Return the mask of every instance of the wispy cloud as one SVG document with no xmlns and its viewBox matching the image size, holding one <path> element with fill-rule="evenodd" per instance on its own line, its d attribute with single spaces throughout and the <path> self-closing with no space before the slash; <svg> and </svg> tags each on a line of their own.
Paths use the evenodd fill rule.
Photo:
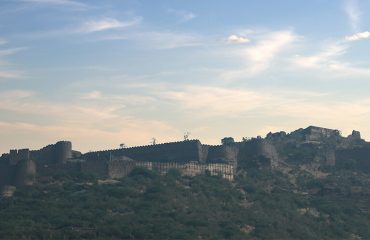
<svg viewBox="0 0 370 240">
<path fill-rule="evenodd" d="M 323 47 L 323 49 L 316 54 L 309 56 L 295 56 L 292 61 L 294 66 L 308 69 L 312 69 L 320 71 L 324 71 L 332 73 L 338 73 L 343 76 L 343 75 L 355 77 L 356 76 L 370 76 L 370 68 L 356 66 L 352 63 L 340 59 L 341 56 L 347 53 L 350 46 L 341 42 L 337 42 L 331 43 Z M 356 41 L 354 40 L 346 40 L 349 41 Z"/>
<path fill-rule="evenodd" d="M 298 40 L 299 36 L 295 34 L 291 31 L 280 31 L 276 32 L 273 32 L 263 35 L 260 40 L 256 41 L 255 45 L 249 45 L 236 53 L 242 58 L 245 63 L 242 69 L 227 71 L 223 74 L 223 78 L 229 80 L 236 80 L 248 76 L 253 76 L 262 72 L 268 69 L 276 57 L 284 51 L 291 48 L 296 41 Z"/>
<path fill-rule="evenodd" d="M 366 135 L 370 136 L 370 132 L 367 127 L 368 118 L 370 117 L 369 98 L 361 98 L 341 101 L 335 94 L 324 92 L 320 93 L 295 90 L 268 89 L 262 90 L 228 88 L 220 87 L 211 87 L 187 86 L 180 90 L 174 91 L 166 91 L 157 94 L 169 99 L 180 107 L 182 112 L 189 116 L 198 116 L 197 121 L 201 121 L 199 117 L 204 119 L 207 122 L 213 122 L 208 119 L 222 119 L 224 129 L 225 127 L 224 123 L 231 119 L 242 124 L 244 118 L 248 118 L 249 124 L 261 127 L 262 124 L 257 121 L 269 122 L 290 129 L 294 123 L 297 127 L 314 124 L 321 126 L 327 126 L 350 131 L 352 127 L 356 126 L 357 128 L 367 130 Z M 283 122 L 277 119 L 284 119 Z M 254 131 L 257 129 L 250 129 Z"/>
<path fill-rule="evenodd" d="M 24 47 L 17 47 L 19 48 L 14 48 L 4 49 L 0 50 L 0 57 L 2 56 L 6 56 L 15 54 L 28 48 Z"/>
<path fill-rule="evenodd" d="M 192 20 L 196 18 L 198 16 L 194 13 L 189 11 L 182 10 L 178 10 L 170 8 L 169 9 L 168 7 L 167 12 L 176 16 L 180 19 L 181 22 L 187 22 Z"/>
<path fill-rule="evenodd" d="M 199 114 L 205 116 L 220 116 L 224 115 L 231 116 L 235 116 L 257 108 L 265 103 L 266 97 L 259 95 L 252 91 L 236 89 L 227 89 L 219 87 L 193 86 L 189 86 L 181 90 L 175 91 L 159 92 L 160 96 L 171 100 L 180 103 L 181 106 L 188 110 L 193 110 L 198 111 Z"/>
<path fill-rule="evenodd" d="M 143 32 L 133 32 L 129 34 L 119 34 L 104 36 L 98 39 L 102 41 L 111 40 L 122 40 L 133 41 L 137 43 L 146 48 L 151 48 L 160 50 L 173 49 L 188 47 L 192 47 L 199 46 L 204 44 L 202 36 L 192 33 L 177 32 L 165 31 L 145 31 Z"/>
<path fill-rule="evenodd" d="M 0 79 L 16 79 L 23 78 L 24 76 L 22 72 L 12 69 L 10 69 L 7 67 L 8 63 L 6 60 L 6 58 L 7 56 L 15 54 L 28 48 L 24 47 L 19 47 L 17 48 L 12 48 L 4 49 L 0 49 Z"/>
<path fill-rule="evenodd" d="M 88 6 L 84 3 L 72 0 L 20 0 L 20 2 L 22 2 L 32 4 L 45 5 L 60 6 L 64 6 L 78 8 L 85 8 Z"/>
<path fill-rule="evenodd" d="M 92 100 L 101 99 L 102 97 L 102 93 L 99 91 L 95 91 L 97 90 L 86 93 L 81 96 L 81 99 Z"/>
<path fill-rule="evenodd" d="M 36 32 L 32 32 L 20 34 L 17 36 L 19 37 L 31 39 L 46 38 L 52 38 L 72 35 L 93 33 L 109 31 L 110 30 L 118 30 L 130 27 L 137 25 L 142 21 L 142 17 L 137 17 L 130 20 L 124 21 L 112 18 L 104 18 L 96 20 L 90 20 L 83 22 L 79 24 L 75 24 L 77 26 L 71 26 L 64 28 L 44 31 Z M 100 40 L 105 40 L 110 37 L 108 36 L 97 39 Z"/>
<path fill-rule="evenodd" d="M 5 39 L 1 38 L 0 39 L 0 45 L 6 44 L 7 42 Z"/>
<path fill-rule="evenodd" d="M 189 47 L 201 45 L 200 36 L 193 34 L 189 33 L 173 32 L 145 32 L 147 33 L 143 33 L 139 34 L 140 38 L 145 41 L 153 43 L 152 44 L 152 46 L 156 46 L 156 48 L 161 49 L 171 49 L 185 47 Z"/>
<path fill-rule="evenodd" d="M 314 55 L 308 56 L 301 56 L 297 55 L 294 59 L 293 62 L 298 66 L 306 68 L 317 68 L 315 69 L 323 68 L 327 68 L 336 63 L 338 62 L 336 60 L 338 56 L 343 55 L 348 47 L 348 46 L 341 44 L 337 43 L 333 43 L 329 45 L 324 47 L 320 52 Z"/>
<path fill-rule="evenodd" d="M 366 32 L 361 32 L 353 34 L 354 35 L 347 36 L 346 35 L 345 40 L 351 42 L 351 41 L 355 41 L 362 40 L 370 38 L 370 32 L 368 31 L 364 31 Z"/>
<path fill-rule="evenodd" d="M 110 18 L 106 18 L 99 20 L 93 20 L 85 22 L 78 30 L 79 32 L 88 33 L 96 32 L 115 29 L 123 28 L 128 27 L 139 24 L 142 20 L 141 16 L 136 18 L 130 21 L 121 21 L 116 19 Z"/>
<path fill-rule="evenodd" d="M 359 5 L 357 0 L 345 0 L 345 2 L 344 9 L 346 13 L 349 20 L 351 26 L 354 31 L 358 31 L 359 26 L 362 14 L 359 8 Z"/>
<path fill-rule="evenodd" d="M 27 90 L 21 90 L 17 89 L 19 90 L 14 90 L 2 91 L 1 94 L 1 99 L 9 99 L 16 100 L 28 98 L 35 95 L 35 92 Z"/>
<path fill-rule="evenodd" d="M 247 37 L 239 35 L 231 35 L 227 37 L 227 42 L 232 43 L 246 43 L 250 42 L 250 38 L 249 40 Z"/>
<path fill-rule="evenodd" d="M 12 71 L 5 71 L 0 69 L 0 79 L 18 79 L 23 77 L 23 75 L 21 73 Z"/>
</svg>

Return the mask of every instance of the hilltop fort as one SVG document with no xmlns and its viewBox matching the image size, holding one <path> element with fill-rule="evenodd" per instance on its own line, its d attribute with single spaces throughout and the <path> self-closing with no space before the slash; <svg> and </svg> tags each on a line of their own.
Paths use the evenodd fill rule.
<svg viewBox="0 0 370 240">
<path fill-rule="evenodd" d="M 260 137 L 248 139 L 243 138 L 242 142 L 235 142 L 233 138 L 223 138 L 220 145 L 209 145 L 203 144 L 198 140 L 189 140 L 151 145 L 83 153 L 73 150 L 71 141 L 61 141 L 38 150 L 21 149 L 17 150 L 11 150 L 0 157 L 0 186 L 26 186 L 33 185 L 37 178 L 51 175 L 56 172 L 94 175 L 101 178 L 121 178 L 127 175 L 136 167 L 141 167 L 165 173 L 172 169 L 178 169 L 182 175 L 193 176 L 207 172 L 212 175 L 219 175 L 228 180 L 233 180 L 236 172 L 241 168 L 246 169 L 253 167 L 278 168 L 288 168 L 296 163 L 310 171 L 317 172 L 324 166 L 329 167 L 353 167 L 366 171 L 370 171 L 370 144 L 362 139 L 360 133 L 354 130 L 348 137 L 342 137 L 338 130 L 310 126 L 304 129 L 299 129 L 290 133 L 280 132 L 270 133 L 264 138 Z"/>
</svg>

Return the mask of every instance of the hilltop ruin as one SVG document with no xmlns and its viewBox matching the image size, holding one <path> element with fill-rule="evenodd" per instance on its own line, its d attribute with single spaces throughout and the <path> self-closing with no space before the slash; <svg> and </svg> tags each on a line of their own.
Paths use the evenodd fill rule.
<svg viewBox="0 0 370 240">
<path fill-rule="evenodd" d="M 347 137 L 342 137 L 338 130 L 310 126 L 305 129 L 299 129 L 288 134 L 284 132 L 270 133 L 264 138 L 259 137 L 236 142 L 231 138 L 223 138 L 220 145 L 206 145 L 197 140 L 189 140 L 151 145 L 83 153 L 72 149 L 72 143 L 68 141 L 61 141 L 38 150 L 23 149 L 10 151 L 0 157 L 0 186 L 31 186 L 39 176 L 49 176 L 56 172 L 94 175 L 100 178 L 121 178 L 127 175 L 136 167 L 141 167 L 165 173 L 172 169 L 178 169 L 182 175 L 193 176 L 207 172 L 212 175 L 219 175 L 228 180 L 233 180 L 237 170 L 242 168 L 247 170 L 252 167 L 261 167 L 276 168 L 298 163 L 312 169 L 317 169 L 323 166 L 346 166 L 350 163 L 363 170 L 370 170 L 370 144 L 363 140 L 359 132 L 355 131 Z"/>
</svg>

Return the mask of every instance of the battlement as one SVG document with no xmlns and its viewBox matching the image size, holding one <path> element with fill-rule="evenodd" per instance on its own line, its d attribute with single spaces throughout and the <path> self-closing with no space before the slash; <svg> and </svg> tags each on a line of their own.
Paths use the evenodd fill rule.
<svg viewBox="0 0 370 240">
<path fill-rule="evenodd" d="M 69 141 L 60 141 L 56 143 L 48 145 L 44 147 L 39 150 L 34 150 L 30 151 L 30 154 L 31 158 L 36 160 L 40 163 L 64 163 L 69 159 L 73 158 L 72 151 L 72 143 Z"/>
<path fill-rule="evenodd" d="M 15 165 L 19 162 L 23 160 L 29 160 L 30 158 L 30 153 L 29 149 L 18 149 L 20 150 L 12 149 L 14 150 L 10 150 L 9 153 L 8 157 L 9 159 L 9 164 L 11 165 Z"/>
<path fill-rule="evenodd" d="M 111 149 L 105 150 L 95 151 L 91 151 L 85 154 L 103 153 L 106 153 L 118 151 L 122 151 L 123 149 L 128 150 L 134 149 L 137 150 L 145 150 L 150 148 L 154 148 L 158 147 L 175 145 L 182 144 L 195 143 L 199 143 L 200 145 L 200 141 L 196 139 L 192 139 L 194 140 L 178 141 L 162 143 L 152 144 L 137 146 L 128 147 Z"/>
<path fill-rule="evenodd" d="M 200 161 L 199 149 L 201 146 L 200 140 L 190 140 L 188 141 L 182 141 L 166 143 L 159 144 L 117 149 L 101 151 L 94 152 L 90 152 L 82 155 L 81 158 L 89 160 L 96 159 L 106 159 L 112 156 L 125 156 L 133 159 L 137 161 L 169 162 L 173 161 L 175 162 Z"/>
<path fill-rule="evenodd" d="M 99 151 L 88 152 L 83 154 L 72 150 L 72 143 L 68 141 L 61 141 L 46 146 L 38 150 L 31 150 L 27 149 L 13 150 L 1 156 L 1 169 L 3 178 L 0 182 L 11 182 L 12 176 L 18 176 L 19 182 L 28 183 L 28 178 L 22 178 L 22 174 L 33 175 L 37 168 L 37 174 L 46 175 L 50 174 L 61 169 L 77 172 L 90 172 L 102 176 L 115 177 L 128 174 L 134 166 L 138 166 L 142 163 L 149 168 L 156 166 L 160 169 L 168 169 L 173 167 L 185 172 L 189 169 L 198 169 L 194 172 L 204 172 L 210 169 L 223 169 L 223 173 L 232 166 L 233 171 L 244 164 L 248 166 L 260 166 L 252 161 L 262 159 L 265 165 L 271 167 L 278 166 L 284 159 L 284 154 L 280 155 L 280 148 L 287 144 L 290 146 L 312 144 L 332 143 L 341 148 L 351 148 L 360 146 L 364 143 L 359 132 L 354 131 L 347 138 L 341 137 L 338 130 L 310 126 L 304 129 L 299 129 L 288 134 L 284 132 L 270 133 L 264 138 L 260 137 L 248 139 L 243 139 L 243 142 L 235 142 L 232 137 L 223 138 L 220 145 L 213 145 L 203 144 L 196 139 L 122 148 L 118 148 Z M 325 157 L 331 164 L 335 164 L 335 149 L 324 153 Z"/>
<path fill-rule="evenodd" d="M 140 167 L 159 172 L 161 174 L 165 174 L 172 169 L 178 169 L 182 175 L 187 176 L 195 176 L 201 174 L 208 173 L 213 176 L 217 175 L 222 177 L 230 181 L 234 179 L 235 169 L 233 165 L 228 164 L 214 163 L 204 164 L 196 162 L 179 163 L 177 162 L 162 162 L 140 161 L 134 161 L 131 159 L 123 157 L 104 161 L 99 161 L 98 165 L 89 161 L 82 163 L 82 172 L 87 174 L 91 174 L 99 177 L 120 178 L 127 176 L 135 167 Z"/>
</svg>

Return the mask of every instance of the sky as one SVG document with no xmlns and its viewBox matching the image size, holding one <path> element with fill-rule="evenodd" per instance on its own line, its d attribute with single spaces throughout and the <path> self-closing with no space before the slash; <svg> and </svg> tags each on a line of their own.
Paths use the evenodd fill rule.
<svg viewBox="0 0 370 240">
<path fill-rule="evenodd" d="M 37 149 L 60 140 L 73 141 L 73 148 L 84 152 L 92 150 L 117 148 L 122 142 L 127 146 L 148 145 L 154 137 L 157 143 L 182 140 L 185 132 L 190 132 L 190 138 L 217 145 L 223 137 L 230 136 L 239 141 L 242 137 L 265 136 L 268 132 L 291 131 L 311 125 L 339 129 L 345 137 L 354 129 L 361 131 L 363 138 L 370 140 L 370 1 L 360 0 L 254 0 L 87 0 L 0 0 L 0 153 L 16 148 Z"/>
</svg>

